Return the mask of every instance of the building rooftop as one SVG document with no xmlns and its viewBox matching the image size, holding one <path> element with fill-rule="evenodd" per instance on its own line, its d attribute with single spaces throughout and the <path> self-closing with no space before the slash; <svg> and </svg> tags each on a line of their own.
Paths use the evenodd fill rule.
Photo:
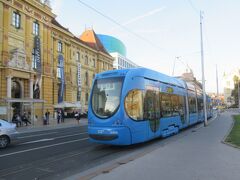
<svg viewBox="0 0 240 180">
<path fill-rule="evenodd" d="M 110 55 L 104 47 L 100 40 L 99 39 L 94 31 L 95 30 L 88 30 L 84 31 L 80 37 L 81 40 L 85 42 L 89 46 L 94 49 L 110 56 Z"/>
</svg>

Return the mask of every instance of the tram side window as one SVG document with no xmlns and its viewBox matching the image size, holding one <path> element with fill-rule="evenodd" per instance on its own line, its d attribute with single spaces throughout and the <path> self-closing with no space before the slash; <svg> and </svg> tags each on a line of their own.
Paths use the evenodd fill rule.
<svg viewBox="0 0 240 180">
<path fill-rule="evenodd" d="M 171 95 L 172 105 L 173 112 L 172 113 L 173 116 L 178 116 L 179 115 L 180 107 L 180 101 L 179 96 L 175 95 Z"/>
<path fill-rule="evenodd" d="M 172 104 L 172 108 L 173 110 L 172 115 L 175 116 L 183 115 L 184 114 L 183 110 L 184 112 L 184 100 L 182 96 L 175 95 L 171 95 Z"/>
<path fill-rule="evenodd" d="M 163 117 L 168 117 L 172 116 L 172 107 L 171 96 L 167 94 L 161 94 L 161 109 Z"/>
<path fill-rule="evenodd" d="M 189 97 L 189 112 L 192 113 L 196 113 L 197 112 L 196 107 L 196 99 L 193 97 Z"/>
<path fill-rule="evenodd" d="M 141 90 L 133 90 L 129 92 L 125 99 L 125 109 L 129 117 L 130 117 L 135 120 L 143 120 L 143 94 Z"/>
<path fill-rule="evenodd" d="M 147 90 L 144 97 L 144 109 L 143 118 L 146 119 L 156 119 L 160 118 L 160 109 L 159 96 L 159 92 L 154 90 Z"/>
<path fill-rule="evenodd" d="M 198 111 L 202 111 L 203 109 L 203 99 L 199 98 L 197 100 L 198 107 Z"/>
<path fill-rule="evenodd" d="M 180 114 L 180 115 L 184 115 L 184 112 L 186 108 L 186 104 L 184 102 L 184 97 L 183 96 L 179 96 L 180 101 L 179 102 L 180 110 L 179 108 Z"/>
</svg>

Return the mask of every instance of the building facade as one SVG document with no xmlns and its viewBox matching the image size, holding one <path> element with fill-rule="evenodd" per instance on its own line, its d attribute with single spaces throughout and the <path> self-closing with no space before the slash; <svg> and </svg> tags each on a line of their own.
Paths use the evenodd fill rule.
<svg viewBox="0 0 240 180">
<path fill-rule="evenodd" d="M 137 64 L 130 60 L 125 56 L 127 56 L 127 52 L 126 47 L 123 42 L 116 38 L 112 36 L 100 34 L 97 35 L 104 47 L 110 55 L 114 58 L 113 69 L 119 69 L 132 68 L 139 67 Z"/>
<path fill-rule="evenodd" d="M 76 37 L 66 28 L 60 25 L 56 20 L 56 15 L 52 13 L 51 9 L 48 4 L 43 3 L 39 0 L 0 0 L 0 101 L 0 116 L 4 116 L 8 112 L 5 118 L 11 119 L 12 115 L 16 113 L 30 112 L 33 117 L 36 113 L 40 118 L 47 109 L 52 113 L 54 110 L 54 106 L 64 101 L 79 104 L 82 110 L 87 110 L 88 100 L 92 82 L 95 74 L 107 70 L 113 69 L 113 58 L 106 52 L 91 46 L 86 42 Z M 105 66 L 101 69 L 103 61 Z"/>
<path fill-rule="evenodd" d="M 134 68 L 139 67 L 139 66 L 130 60 L 128 59 L 124 56 L 123 56 L 117 52 L 113 52 L 115 53 L 110 53 L 110 54 L 114 59 L 113 65 L 113 69 L 119 69 Z"/>
</svg>

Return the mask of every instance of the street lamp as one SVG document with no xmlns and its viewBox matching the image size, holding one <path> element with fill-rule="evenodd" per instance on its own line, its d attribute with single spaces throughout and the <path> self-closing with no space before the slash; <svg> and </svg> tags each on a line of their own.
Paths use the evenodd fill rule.
<svg viewBox="0 0 240 180">
<path fill-rule="evenodd" d="M 201 45 L 201 58 L 202 74 L 202 82 L 203 92 L 204 108 L 204 126 L 207 126 L 207 116 L 206 103 L 206 99 L 205 84 L 204 68 L 204 58 L 203 43 L 202 27 L 202 21 L 203 17 L 202 15 L 202 11 L 200 11 L 200 29 Z"/>
<path fill-rule="evenodd" d="M 179 60 L 180 56 L 176 56 L 174 60 L 173 68 L 172 72 L 172 76 L 174 76 L 174 73 L 176 60 Z"/>
</svg>

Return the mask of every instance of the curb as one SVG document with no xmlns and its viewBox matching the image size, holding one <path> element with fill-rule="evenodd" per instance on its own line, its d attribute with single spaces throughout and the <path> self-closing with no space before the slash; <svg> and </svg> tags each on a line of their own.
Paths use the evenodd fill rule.
<svg viewBox="0 0 240 180">
<path fill-rule="evenodd" d="M 240 149 L 240 147 L 231 143 L 227 142 L 226 141 L 226 140 L 228 136 L 232 130 L 234 126 L 235 121 L 234 121 L 232 117 L 232 123 L 230 128 L 227 133 L 224 137 L 221 142 L 222 143 L 231 147 L 238 149 Z M 232 116 L 233 118 L 233 115 Z"/>
<path fill-rule="evenodd" d="M 89 169 L 66 178 L 63 179 L 66 180 L 80 180 L 78 179 L 85 180 L 89 180 L 99 175 L 103 174 L 108 173 L 112 170 L 120 166 L 128 163 L 137 159 L 138 158 L 145 156 L 145 155 L 154 151 L 165 146 L 165 145 L 169 143 L 170 142 L 166 142 L 162 144 L 157 143 L 146 147 L 143 149 L 139 149 L 138 151 L 130 153 L 118 158 L 105 163 L 99 166 L 95 167 Z M 209 121 L 209 125 L 214 121 L 217 119 L 218 115 L 214 117 L 212 117 Z M 202 128 L 205 126 L 202 124 L 198 125 L 198 124 L 195 125 L 198 127 L 194 128 L 196 127 L 192 127 L 197 130 Z M 164 138 L 167 140 L 172 137 L 176 137 L 174 136 L 172 136 L 168 138 Z M 183 135 L 183 137 L 185 136 L 187 135 Z"/>
<path fill-rule="evenodd" d="M 17 130 L 19 134 L 28 133 L 34 132 L 47 131 L 56 129 L 60 129 L 73 127 L 77 127 L 86 126 L 88 124 L 87 121 L 85 121 L 79 124 L 73 124 L 75 123 L 70 124 L 56 125 L 58 124 L 54 125 L 48 125 L 36 127 L 29 127 L 25 129 L 17 129 Z"/>
</svg>

